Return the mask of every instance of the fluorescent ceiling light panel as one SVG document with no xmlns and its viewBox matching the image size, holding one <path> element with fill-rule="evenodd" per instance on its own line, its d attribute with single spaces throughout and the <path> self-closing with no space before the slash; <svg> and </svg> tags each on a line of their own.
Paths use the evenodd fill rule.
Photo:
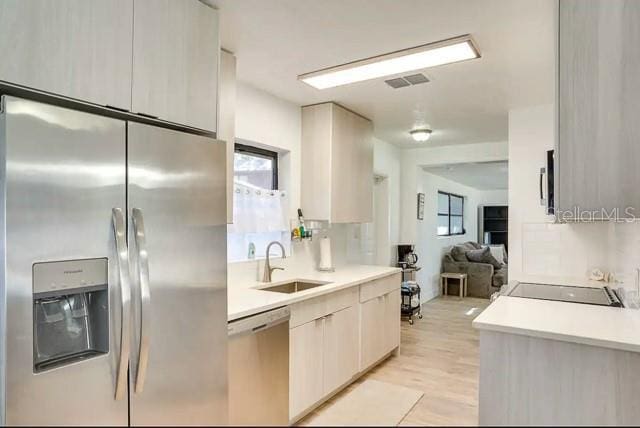
<svg viewBox="0 0 640 428">
<path fill-rule="evenodd" d="M 324 89 L 401 73 L 472 59 L 480 58 L 480 54 L 470 34 L 458 37 L 386 54 L 298 76 L 298 79 L 318 89 Z"/>
</svg>

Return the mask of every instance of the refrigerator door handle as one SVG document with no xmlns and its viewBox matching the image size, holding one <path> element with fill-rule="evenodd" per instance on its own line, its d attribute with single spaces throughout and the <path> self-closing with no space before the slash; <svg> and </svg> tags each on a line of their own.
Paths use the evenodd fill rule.
<svg viewBox="0 0 640 428">
<path fill-rule="evenodd" d="M 112 208 L 112 215 L 113 227 L 118 263 L 118 270 L 122 309 L 121 316 L 121 326 L 120 351 L 116 381 L 115 399 L 120 400 L 126 396 L 127 388 L 127 376 L 129 359 L 130 347 L 131 311 L 130 305 L 131 301 L 131 295 L 128 258 L 128 251 L 125 239 L 126 237 L 125 221 L 122 209 L 118 208 Z"/>
<path fill-rule="evenodd" d="M 139 358 L 138 362 L 135 389 L 135 393 L 141 393 L 144 388 L 149 351 L 150 339 L 150 318 L 151 300 L 149 278 L 148 255 L 146 248 L 146 238 L 142 210 L 133 207 L 132 214 L 134 233 L 137 252 L 137 270 L 139 274 L 140 303 L 141 309 L 140 317 L 141 321 L 140 330 Z"/>
</svg>

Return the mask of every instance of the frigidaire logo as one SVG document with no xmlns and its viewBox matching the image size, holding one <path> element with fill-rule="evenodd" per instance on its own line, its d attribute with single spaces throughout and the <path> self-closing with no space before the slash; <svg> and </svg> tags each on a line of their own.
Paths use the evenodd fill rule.
<svg viewBox="0 0 640 428">
<path fill-rule="evenodd" d="M 79 269 L 75 270 L 66 270 L 62 273 L 67 274 L 73 274 L 82 273 L 83 271 L 83 269 Z"/>
</svg>

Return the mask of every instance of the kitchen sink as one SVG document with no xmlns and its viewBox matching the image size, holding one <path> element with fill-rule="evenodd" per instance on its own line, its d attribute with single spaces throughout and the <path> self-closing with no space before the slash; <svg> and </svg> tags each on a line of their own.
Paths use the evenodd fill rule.
<svg viewBox="0 0 640 428">
<path fill-rule="evenodd" d="M 314 282 L 301 280 L 262 288 L 259 290 L 290 294 L 299 292 L 311 289 L 328 284 L 330 282 Z"/>
</svg>

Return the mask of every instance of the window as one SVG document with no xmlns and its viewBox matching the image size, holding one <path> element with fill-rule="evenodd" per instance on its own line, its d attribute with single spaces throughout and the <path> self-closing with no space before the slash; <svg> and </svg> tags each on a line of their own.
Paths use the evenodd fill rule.
<svg viewBox="0 0 640 428">
<path fill-rule="evenodd" d="M 234 166 L 234 181 L 245 183 L 264 189 L 273 190 L 278 190 L 278 154 L 272 151 L 251 146 L 235 143 Z"/>
<path fill-rule="evenodd" d="M 290 254 L 289 204 L 286 191 L 278 189 L 278 152 L 248 145 L 236 143 L 234 157 L 234 175 L 233 224 L 228 225 L 227 244 L 227 257 L 229 262 L 238 262 L 256 259 L 264 258 L 267 245 L 272 241 L 280 241 L 284 246 L 287 254 Z M 275 247 L 271 251 L 279 256 L 279 249 Z"/>
<path fill-rule="evenodd" d="M 438 211 L 437 234 L 439 236 L 444 236 L 461 235 L 465 233 L 463 224 L 464 210 L 464 197 L 446 192 L 438 191 Z"/>
</svg>

